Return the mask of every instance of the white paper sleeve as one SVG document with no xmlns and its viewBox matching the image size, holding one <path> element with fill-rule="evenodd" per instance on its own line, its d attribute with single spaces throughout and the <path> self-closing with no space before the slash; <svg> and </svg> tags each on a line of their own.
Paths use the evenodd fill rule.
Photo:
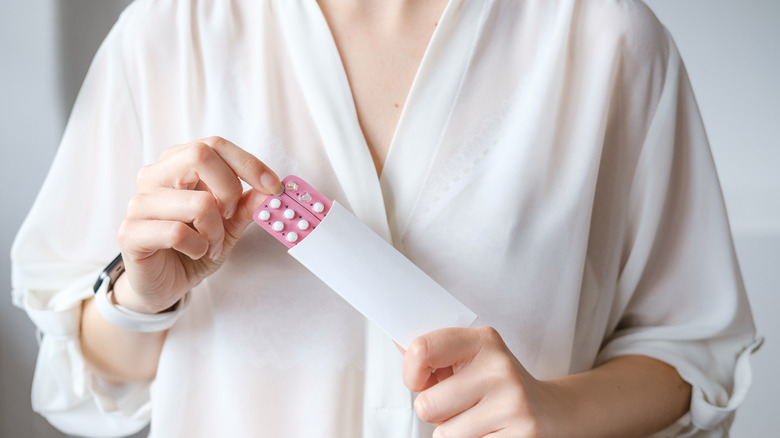
<svg viewBox="0 0 780 438">
<path fill-rule="evenodd" d="M 332 208 L 316 229 L 288 252 L 361 313 L 380 327 L 402 347 L 406 349 L 414 338 L 434 330 L 449 327 L 470 327 L 477 318 L 475 314 L 419 268 L 337 202 L 333 202 Z"/>
</svg>

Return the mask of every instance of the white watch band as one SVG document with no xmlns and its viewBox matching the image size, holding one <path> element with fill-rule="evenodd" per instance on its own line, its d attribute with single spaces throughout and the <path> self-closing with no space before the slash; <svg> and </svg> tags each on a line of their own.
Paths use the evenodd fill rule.
<svg viewBox="0 0 780 438">
<path fill-rule="evenodd" d="M 95 300 L 98 311 L 106 320 L 115 325 L 130 331 L 143 332 L 154 332 L 166 330 L 172 327 L 189 303 L 189 291 L 183 296 L 174 310 L 156 314 L 147 314 L 133 311 L 113 303 L 111 295 L 113 291 L 108 290 L 111 282 L 111 278 L 105 277 L 95 295 Z"/>
</svg>

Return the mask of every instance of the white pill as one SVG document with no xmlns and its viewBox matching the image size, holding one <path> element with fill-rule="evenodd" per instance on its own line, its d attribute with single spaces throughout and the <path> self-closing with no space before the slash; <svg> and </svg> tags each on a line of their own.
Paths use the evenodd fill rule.
<svg viewBox="0 0 780 438">
<path fill-rule="evenodd" d="M 281 221 L 277 221 L 273 223 L 272 227 L 275 231 L 279 232 L 283 230 L 284 229 L 284 225 Z"/>
<path fill-rule="evenodd" d="M 298 240 L 298 236 L 297 233 L 293 232 L 289 232 L 286 236 L 286 240 L 289 242 L 295 242 Z"/>
<path fill-rule="evenodd" d="M 267 210 L 263 210 L 258 214 L 259 219 L 264 221 L 270 219 L 270 214 Z"/>
<path fill-rule="evenodd" d="M 269 204 L 271 208 L 277 209 L 280 208 L 281 204 L 281 203 L 280 199 L 276 198 L 275 198 L 271 200 Z"/>
<path fill-rule="evenodd" d="M 295 212 L 291 209 L 286 209 L 284 213 L 283 214 L 285 218 L 289 219 L 293 219 L 295 216 Z"/>
<path fill-rule="evenodd" d="M 306 230 L 309 228 L 309 224 L 308 221 L 304 220 L 300 220 L 297 225 L 300 230 Z"/>
<path fill-rule="evenodd" d="M 324 208 L 324 206 L 322 203 L 318 202 L 313 205 L 313 209 L 316 213 L 320 213 L 323 212 Z"/>
</svg>

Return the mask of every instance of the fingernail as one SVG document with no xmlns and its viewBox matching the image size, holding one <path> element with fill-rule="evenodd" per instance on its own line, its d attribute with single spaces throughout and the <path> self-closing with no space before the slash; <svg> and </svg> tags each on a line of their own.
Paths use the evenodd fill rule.
<svg viewBox="0 0 780 438">
<path fill-rule="evenodd" d="M 229 219 L 233 217 L 235 213 L 237 208 L 237 204 L 234 204 L 228 208 L 227 209 L 225 212 L 225 219 Z"/>
<path fill-rule="evenodd" d="M 270 172 L 266 172 L 261 175 L 260 180 L 263 187 L 270 193 L 274 195 L 278 195 L 283 192 L 283 188 L 281 182 L 278 177 L 274 174 Z"/>
<path fill-rule="evenodd" d="M 213 259 L 217 259 L 221 255 L 223 248 L 223 242 L 221 242 L 211 248 L 209 252 L 209 258 Z"/>
</svg>

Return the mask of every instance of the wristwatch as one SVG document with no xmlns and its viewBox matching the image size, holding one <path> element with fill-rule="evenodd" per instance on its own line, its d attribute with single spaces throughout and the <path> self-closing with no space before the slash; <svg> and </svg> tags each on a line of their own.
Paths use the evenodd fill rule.
<svg viewBox="0 0 780 438">
<path fill-rule="evenodd" d="M 173 306 L 162 313 L 150 314 L 133 311 L 115 303 L 112 299 L 113 288 L 117 280 L 125 270 L 121 252 L 99 275 L 93 289 L 95 293 L 95 300 L 98 312 L 110 323 L 127 330 L 139 332 L 156 332 L 170 329 L 189 304 L 189 291 Z"/>
<path fill-rule="evenodd" d="M 108 266 L 102 271 L 93 287 L 93 290 L 96 294 L 106 278 L 109 280 L 108 286 L 108 290 L 113 290 L 113 287 L 119 277 L 125 270 L 122 254 L 120 252 Z"/>
</svg>

